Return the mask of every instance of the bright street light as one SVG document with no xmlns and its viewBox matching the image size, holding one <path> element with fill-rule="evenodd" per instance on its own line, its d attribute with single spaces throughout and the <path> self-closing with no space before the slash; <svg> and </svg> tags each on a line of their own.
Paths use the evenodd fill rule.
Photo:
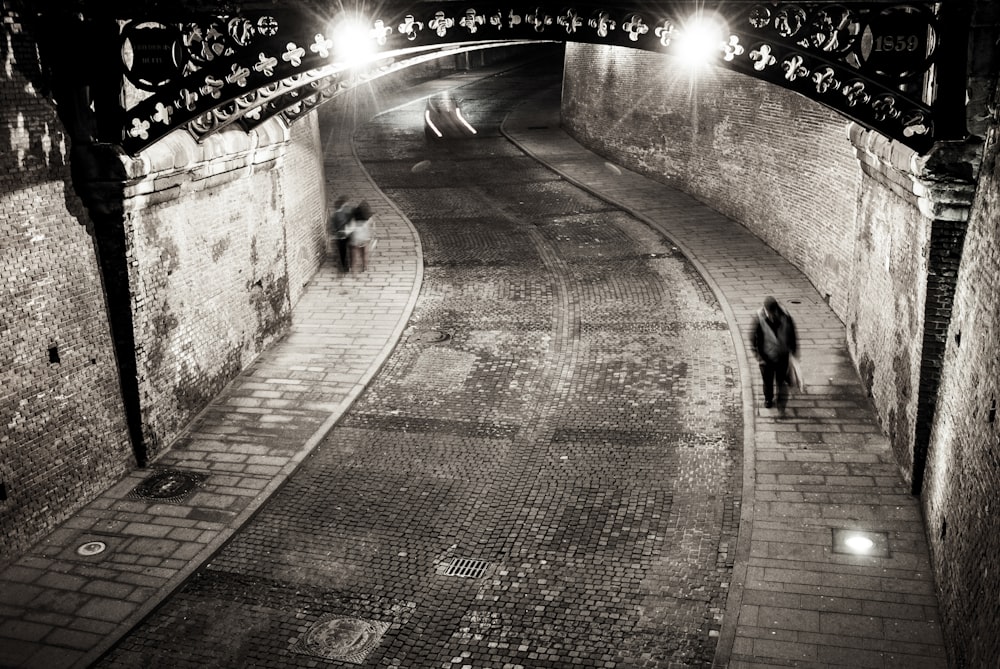
<svg viewBox="0 0 1000 669">
<path fill-rule="evenodd" d="M 377 50 L 372 28 L 361 20 L 355 19 L 343 19 L 333 22 L 331 29 L 331 37 L 333 44 L 335 62 L 351 66 L 358 65 L 373 59 Z"/>
<path fill-rule="evenodd" d="M 690 67 L 696 67 L 706 64 L 716 57 L 722 51 L 725 40 L 724 35 L 724 27 L 721 22 L 709 16 L 699 15 L 690 19 L 681 27 L 675 40 L 674 54 Z"/>
</svg>

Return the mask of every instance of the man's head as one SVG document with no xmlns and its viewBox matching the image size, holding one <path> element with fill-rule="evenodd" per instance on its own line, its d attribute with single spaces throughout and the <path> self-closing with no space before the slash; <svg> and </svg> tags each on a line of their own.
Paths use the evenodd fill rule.
<svg viewBox="0 0 1000 669">
<path fill-rule="evenodd" d="M 780 316 L 781 311 L 777 301 L 774 297 L 768 296 L 764 301 L 764 308 L 769 318 L 773 320 L 776 319 Z"/>
<path fill-rule="evenodd" d="M 372 215 L 372 211 L 367 201 L 361 201 L 354 210 L 354 218 L 360 220 L 366 220 L 370 219 Z"/>
</svg>

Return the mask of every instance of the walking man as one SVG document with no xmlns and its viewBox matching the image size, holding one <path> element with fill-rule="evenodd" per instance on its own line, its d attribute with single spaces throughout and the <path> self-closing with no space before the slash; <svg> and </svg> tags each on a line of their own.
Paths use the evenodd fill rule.
<svg viewBox="0 0 1000 669">
<path fill-rule="evenodd" d="M 765 299 L 763 308 L 757 313 L 753 328 L 753 347 L 759 362 L 763 381 L 765 408 L 773 408 L 776 399 L 779 410 L 784 411 L 788 395 L 789 355 L 797 355 L 797 338 L 795 324 L 791 316 L 780 306 L 775 298 L 769 296 Z M 775 398 L 775 385 L 777 385 L 777 398 Z"/>
</svg>

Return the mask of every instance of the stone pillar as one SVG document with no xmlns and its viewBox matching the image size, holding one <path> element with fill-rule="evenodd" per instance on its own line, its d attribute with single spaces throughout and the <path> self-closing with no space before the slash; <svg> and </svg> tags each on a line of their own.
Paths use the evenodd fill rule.
<svg viewBox="0 0 1000 669">
<path fill-rule="evenodd" d="M 910 397 L 897 396 L 897 402 L 905 401 L 907 406 L 876 405 L 884 426 L 888 424 L 894 450 L 915 495 L 920 493 L 928 450 L 962 250 L 982 152 L 982 145 L 978 141 L 939 143 L 927 155 L 921 155 L 874 132 L 852 123 L 849 134 L 869 188 L 886 189 L 912 207 L 918 214 L 924 246 L 918 249 L 924 270 L 918 279 L 922 285 L 913 285 L 911 295 L 897 295 L 895 299 L 923 299 L 923 304 L 915 306 L 923 313 L 918 326 L 919 336 L 907 343 L 917 355 L 917 378 Z M 893 341 L 898 323 L 887 322 L 879 326 L 887 341 Z M 874 361 L 875 367 L 896 364 L 897 359 L 885 350 L 882 359 Z M 870 391 L 873 371 L 863 372 Z M 905 427 L 907 434 L 894 433 L 892 425 Z M 890 419 L 905 414 L 913 416 L 912 421 Z M 910 221 L 899 220 L 892 223 L 900 226 L 911 225 Z M 862 207 L 859 217 L 872 215 Z"/>
</svg>

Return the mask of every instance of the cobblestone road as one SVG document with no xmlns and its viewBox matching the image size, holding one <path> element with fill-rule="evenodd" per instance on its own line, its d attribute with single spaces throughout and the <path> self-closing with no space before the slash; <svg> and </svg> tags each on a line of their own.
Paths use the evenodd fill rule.
<svg viewBox="0 0 1000 669">
<path fill-rule="evenodd" d="M 359 130 L 356 149 L 367 170 L 419 231 L 425 257 L 424 284 L 410 324 L 386 366 L 321 446 L 245 528 L 174 596 L 103 658 L 102 667 L 366 666 L 447 669 L 705 667 L 711 664 L 731 572 L 740 502 L 741 406 L 732 337 L 713 294 L 671 242 L 636 220 L 572 186 L 527 157 L 499 134 L 498 123 L 540 73 L 523 72 L 479 81 L 456 91 L 480 135 L 460 142 L 428 145 L 422 132 L 420 101 L 384 114 Z"/>
</svg>

